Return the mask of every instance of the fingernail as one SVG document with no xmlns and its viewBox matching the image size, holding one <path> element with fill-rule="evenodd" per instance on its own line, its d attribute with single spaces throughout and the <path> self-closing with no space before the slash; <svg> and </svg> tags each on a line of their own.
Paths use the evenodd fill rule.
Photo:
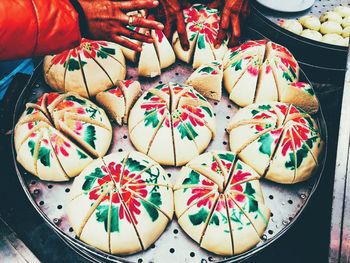
<svg viewBox="0 0 350 263">
<path fill-rule="evenodd" d="M 153 1 L 153 3 L 152 4 L 156 6 L 157 5 L 160 3 L 157 1 Z"/>
<path fill-rule="evenodd" d="M 220 44 L 216 44 L 215 47 L 215 49 L 218 49 L 220 46 Z"/>
<path fill-rule="evenodd" d="M 140 46 L 137 48 L 138 52 L 141 52 L 142 51 L 142 47 Z"/>
<path fill-rule="evenodd" d="M 159 30 L 163 30 L 164 29 L 164 25 L 162 24 L 158 24 L 158 26 L 157 26 Z"/>
</svg>

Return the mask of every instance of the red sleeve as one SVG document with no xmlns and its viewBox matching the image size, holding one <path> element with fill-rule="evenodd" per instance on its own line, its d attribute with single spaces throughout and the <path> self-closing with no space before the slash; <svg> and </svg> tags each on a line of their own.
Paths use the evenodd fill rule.
<svg viewBox="0 0 350 263">
<path fill-rule="evenodd" d="M 0 60 L 5 60 L 23 58 L 43 55 L 51 53 L 56 53 L 73 47 L 79 44 L 81 36 L 80 35 L 78 14 L 68 0 L 0 0 Z"/>
</svg>

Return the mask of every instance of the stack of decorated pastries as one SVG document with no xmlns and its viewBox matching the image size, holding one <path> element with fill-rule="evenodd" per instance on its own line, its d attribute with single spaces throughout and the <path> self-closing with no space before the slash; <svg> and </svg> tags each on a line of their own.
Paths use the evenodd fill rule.
<svg viewBox="0 0 350 263">
<path fill-rule="evenodd" d="M 139 54 L 135 51 L 122 46 L 121 47 L 123 53 L 126 58 L 132 62 L 137 63 L 138 67 L 138 72 L 139 76 L 149 77 L 153 77 L 161 75 L 161 70 L 166 68 L 170 66 L 175 63 L 175 55 L 172 47 L 168 40 L 164 34 L 161 30 L 154 30 L 148 31 L 144 28 L 127 25 L 127 28 L 141 34 L 150 34 L 154 42 L 152 43 L 140 43 L 140 41 L 128 39 L 131 41 L 139 45 L 142 45 L 142 50 Z M 142 11 L 135 11 L 133 12 L 129 12 L 128 15 L 138 16 L 145 17 L 145 13 Z"/>
<path fill-rule="evenodd" d="M 71 189 L 67 210 L 69 220 L 78 238 L 90 245 L 112 254 L 130 254 L 146 249 L 158 239 L 173 216 L 173 190 L 166 174 L 161 166 L 145 155 L 137 152 L 128 153 L 113 153 L 93 162 L 75 179 Z"/>
<path fill-rule="evenodd" d="M 317 112 L 319 105 L 316 97 L 310 85 L 302 82 L 298 82 L 299 76 L 299 67 L 298 63 L 292 54 L 284 47 L 273 42 L 264 40 L 257 41 L 248 41 L 241 45 L 231 49 L 225 54 L 224 63 L 224 71 L 223 82 L 225 87 L 229 94 L 229 98 L 238 105 L 243 107 L 253 103 L 278 101 L 292 103 L 312 113 Z"/>
<path fill-rule="evenodd" d="M 27 104 L 26 109 L 18 121 L 14 131 L 14 139 L 18 162 L 30 173 L 39 177 L 40 179 L 52 181 L 64 181 L 79 174 L 92 160 L 92 157 L 101 157 L 106 153 L 110 145 L 112 137 L 112 129 L 109 121 L 104 111 L 88 100 L 73 93 L 62 94 L 56 93 L 45 93 L 36 102 Z"/>
<path fill-rule="evenodd" d="M 208 101 L 199 93 L 190 87 L 185 85 L 173 83 L 161 84 L 145 92 L 138 100 L 130 112 L 128 125 L 131 141 L 137 150 L 144 153 L 161 164 L 179 166 L 185 164 L 205 150 L 212 139 L 215 135 L 215 121 L 212 107 Z"/>
<path fill-rule="evenodd" d="M 214 253 L 227 256 L 241 253 L 255 246 L 260 240 L 268 224 L 270 216 L 270 210 L 264 205 L 264 200 L 259 181 L 260 176 L 249 166 L 237 158 L 235 154 L 231 152 L 225 152 L 218 151 L 214 152 L 208 152 L 190 161 L 187 165 L 182 168 L 174 186 L 174 191 L 175 211 L 179 224 L 188 235 L 202 247 Z"/>
<path fill-rule="evenodd" d="M 216 9 L 212 9 L 200 4 L 196 4 L 188 8 L 183 11 L 186 27 L 186 31 L 190 46 L 188 51 L 183 50 L 180 41 L 179 36 L 177 32 L 174 33 L 172 42 L 177 58 L 187 63 L 192 62 L 193 68 L 196 68 L 210 61 L 217 60 L 221 60 L 227 50 L 227 41 L 224 41 L 220 47 L 216 49 L 214 46 L 214 42 L 218 34 L 220 18 L 220 11 Z"/>
<path fill-rule="evenodd" d="M 124 80 L 126 73 L 126 67 L 124 57 L 118 45 L 110 42 L 102 41 L 93 41 L 82 38 L 80 45 L 73 49 L 54 55 L 44 57 L 44 74 L 47 84 L 54 89 L 59 91 L 66 92 L 73 91 L 86 98 L 95 96 L 99 92 L 107 89 L 115 85 L 118 80 Z"/>
</svg>

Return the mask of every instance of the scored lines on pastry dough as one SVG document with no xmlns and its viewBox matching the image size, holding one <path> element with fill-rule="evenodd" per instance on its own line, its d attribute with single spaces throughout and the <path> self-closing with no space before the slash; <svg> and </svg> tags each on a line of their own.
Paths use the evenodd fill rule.
<svg viewBox="0 0 350 263">
<path fill-rule="evenodd" d="M 215 193 L 217 194 L 215 203 L 213 207 L 211 207 L 209 215 L 206 219 L 204 230 L 202 232 L 199 242 L 202 247 L 212 246 L 213 244 L 208 243 L 204 244 L 203 239 L 209 227 L 209 222 L 216 210 L 219 200 L 223 199 L 226 205 L 225 211 L 226 217 L 230 221 L 230 215 L 228 209 L 227 199 L 233 199 L 231 193 L 243 194 L 236 191 L 234 185 L 244 185 L 249 182 L 255 182 L 259 183 L 260 176 L 251 168 L 240 161 L 237 155 L 231 162 L 231 165 L 223 168 L 220 176 L 225 176 L 225 173 L 229 174 L 224 186 L 224 190 L 219 190 L 216 183 L 216 188 L 206 188 L 206 186 L 198 185 L 187 185 L 175 186 L 175 199 L 180 197 L 176 197 L 177 191 L 184 191 L 180 189 L 195 188 L 207 189 L 208 193 L 203 196 L 190 205 L 185 208 L 184 211 L 178 211 L 179 206 L 176 211 L 182 213 L 177 214 L 178 220 L 183 221 L 181 219 L 186 213 L 188 211 L 198 203 Z M 260 237 L 265 230 L 268 220 L 265 216 L 261 214 L 263 222 L 261 225 L 255 226 L 255 222 L 251 221 L 250 215 L 248 215 L 240 205 L 235 202 L 236 209 L 241 210 L 246 222 L 250 222 L 251 231 L 253 231 L 255 236 L 253 243 L 258 241 L 259 243 Z M 254 184 L 253 189 L 257 190 L 257 197 L 254 197 L 256 202 L 261 203 L 267 217 L 269 217 L 269 210 L 265 208 L 262 194 L 259 185 Z M 244 167 L 245 171 L 251 174 L 248 178 L 240 179 L 237 181 L 232 181 L 234 174 L 242 168 L 238 168 L 239 161 L 240 163 L 240 167 Z M 234 249 L 234 239 L 235 231 L 230 223 L 229 222 L 230 238 L 232 246 L 232 253 L 242 253 Z M 222 152 L 213 152 L 212 155 L 216 163 L 220 165 L 222 159 L 218 156 Z M 208 176 L 207 171 L 203 170 L 199 171 L 196 169 L 199 174 L 211 181 L 212 176 Z M 185 175 L 192 169 L 191 165 L 187 165 L 184 172 Z M 196 237 L 191 234 L 192 239 Z M 179 180 L 184 181 L 185 177 Z M 253 198 L 247 195 L 246 198 Z M 229 253 L 224 251 L 221 253 Z M 230 171 L 227 173 L 227 168 Z M 242 247 L 238 248 L 242 250 Z M 256 223 L 259 224 L 258 220 Z"/>
<path fill-rule="evenodd" d="M 298 72 L 299 68 L 297 62 L 291 53 L 283 47 L 271 42 L 261 41 L 248 41 L 236 49 L 232 49 L 227 54 L 224 60 L 224 83 L 226 88 L 230 94 L 230 99 L 241 106 L 245 106 L 260 101 L 262 102 L 267 100 L 276 101 L 274 100 L 281 101 L 283 92 L 287 88 L 286 83 L 292 82 L 298 79 Z M 247 72 L 248 68 L 253 66 L 255 57 L 257 57 L 257 67 L 258 71 L 256 84 L 250 83 L 254 89 L 254 95 L 252 101 L 249 102 L 242 99 L 240 93 L 244 91 L 233 90 L 246 72 Z M 233 65 L 235 68 L 231 75 L 232 67 Z M 238 67 L 236 69 L 236 63 L 239 63 Z M 275 92 L 277 92 L 277 98 L 275 98 Z M 273 80 L 270 78 L 272 73 Z M 248 63 L 245 61 L 249 59 Z"/>
<path fill-rule="evenodd" d="M 238 154 L 255 141 L 251 139 L 256 139 L 270 131 L 278 129 L 278 128 L 284 131 L 279 135 L 278 140 L 274 147 L 267 166 L 262 174 L 262 177 L 266 177 L 270 170 L 271 165 L 275 158 L 278 151 L 281 151 L 280 147 L 283 139 L 289 135 L 292 140 L 292 145 L 290 146 L 294 156 L 295 157 L 293 161 L 294 163 L 293 167 L 295 169 L 293 178 L 291 178 L 291 183 L 296 182 L 298 170 L 297 165 L 298 160 L 297 158 L 295 144 L 295 137 L 294 139 L 291 132 L 300 138 L 308 151 L 311 155 L 317 167 L 318 164 L 317 159 L 314 154 L 312 150 L 307 144 L 305 140 L 303 140 L 298 132 L 297 133 L 296 127 L 300 126 L 311 130 L 314 134 L 310 139 L 318 141 L 317 138 L 320 138 L 317 129 L 317 125 L 312 118 L 307 113 L 301 112 L 294 106 L 290 104 L 285 114 L 281 114 L 283 113 L 277 108 L 278 103 L 272 106 L 272 107 L 276 113 L 277 118 L 274 127 L 270 128 L 259 133 L 255 136 L 247 141 L 237 152 Z M 250 122 L 250 120 L 245 120 L 241 121 L 238 121 L 238 123 L 230 123 L 228 131 L 230 133 L 232 129 L 239 127 L 241 123 L 245 124 Z M 314 127 L 301 123 L 293 121 L 299 118 L 309 119 Z"/>
<path fill-rule="evenodd" d="M 310 153 L 316 164 L 319 165 L 319 163 L 312 150 L 306 142 L 300 135 L 298 131 L 293 127 L 292 129 L 295 133 L 297 137 L 298 136 L 299 139 L 303 141 L 305 146 L 306 146 Z M 320 138 L 316 135 L 312 137 L 310 138 L 312 139 L 318 139 Z M 292 136 L 293 140 L 295 139 Z"/>
<path fill-rule="evenodd" d="M 63 177 L 52 177 L 46 172 L 43 173 L 48 176 L 45 180 L 66 180 L 76 175 L 77 169 L 73 169 L 69 161 L 65 159 L 70 152 L 76 155 L 78 154 L 81 159 L 80 164 L 86 164 L 92 157 L 97 155 L 97 153 L 93 154 L 86 145 L 82 141 L 82 137 L 76 136 L 70 128 L 64 122 L 59 120 L 66 115 L 66 121 L 70 120 L 77 121 L 85 121 L 91 125 L 95 125 L 95 129 L 100 129 L 111 132 L 110 124 L 107 117 L 102 110 L 92 103 L 88 102 L 86 99 L 72 93 L 61 95 L 58 93 L 44 93 L 38 100 L 41 104 L 28 103 L 26 106 L 26 112 L 30 111 L 32 112 L 22 114 L 15 128 L 15 141 L 16 149 L 19 150 L 19 146 L 23 144 L 28 139 L 30 135 L 37 131 L 45 132 L 49 149 L 45 150 L 51 152 L 46 154 L 44 158 L 54 161 L 53 165 L 57 165 L 57 169 L 64 171 L 62 172 L 57 171 L 57 175 L 66 175 Z M 98 116 L 98 120 L 94 120 L 83 116 L 79 116 L 74 112 L 78 109 L 86 110 L 91 108 L 97 112 L 93 113 Z M 71 107 L 64 105 L 65 101 L 76 104 Z M 73 100 L 84 102 L 79 107 Z M 100 150 L 103 150 L 104 145 L 97 144 Z M 34 146 L 43 145 L 42 140 Z M 37 170 L 31 172 L 39 176 Z M 58 139 L 57 144 L 53 142 L 54 138 Z M 40 167 L 42 173 L 45 167 Z M 51 166 L 47 162 L 44 166 Z M 33 156 L 37 159 L 39 156 Z M 70 96 L 72 100 L 69 100 Z"/>
<path fill-rule="evenodd" d="M 85 74 L 81 60 L 80 53 L 76 48 L 75 51 L 77 53 L 78 61 L 80 69 L 80 71 L 82 75 L 83 80 L 85 87 L 86 92 L 88 97 L 90 97 L 90 93 L 88 87 L 86 78 Z"/>
<path fill-rule="evenodd" d="M 248 182 L 255 181 L 259 180 L 261 176 L 255 175 L 244 180 L 238 181 L 234 183 L 231 184 L 231 177 L 235 174 L 237 167 L 238 162 L 242 162 L 237 158 L 239 157 L 236 157 L 234 168 L 227 183 L 224 193 L 225 193 L 226 198 L 229 198 L 236 205 L 250 222 L 260 239 L 261 233 L 258 232 L 254 222 L 252 222 L 250 218 L 241 206 L 235 200 L 232 195 L 234 193 L 241 194 L 241 193 L 234 190 L 228 189 L 229 186 L 242 185 Z M 262 198 L 261 196 L 262 200 L 256 200 L 259 204 L 261 201 L 261 205 L 263 205 L 263 196 Z M 232 234 L 234 233 L 233 229 L 232 231 L 231 229 Z M 267 225 L 268 221 L 265 220 Z M 248 198 L 252 198 L 250 197 L 245 197 Z M 228 215 L 229 217 L 229 212 Z M 230 227 L 232 230 L 231 226 Z"/>
<path fill-rule="evenodd" d="M 101 187 L 102 192 L 99 196 L 98 198 L 90 208 L 87 213 L 82 222 L 82 223 L 76 233 L 79 238 L 87 222 L 95 211 L 106 195 L 110 194 L 114 187 L 112 184 L 108 183 L 106 183 L 108 187 L 104 188 Z"/>
<path fill-rule="evenodd" d="M 227 193 L 226 195 L 228 199 L 230 199 L 240 211 L 244 214 L 245 218 L 249 221 L 255 232 L 257 236 L 260 240 L 262 240 L 260 236 L 260 234 L 257 229 L 257 228 L 254 223 L 244 210 L 239 204 L 239 203 L 234 200 L 234 198 L 233 198 L 231 193 Z M 231 229 L 231 233 L 233 234 L 236 232 L 232 230 Z M 251 197 L 246 197 L 249 198 Z"/>
<path fill-rule="evenodd" d="M 99 52 L 100 52 L 119 63 L 122 68 L 126 69 L 125 63 L 122 63 L 117 57 L 113 56 L 110 54 L 102 50 L 99 50 Z M 115 46 L 115 49 L 118 50 L 120 49 Z M 110 46 L 111 44 L 114 45 L 113 43 L 109 43 Z"/>
<path fill-rule="evenodd" d="M 156 147 L 167 147 L 164 145 L 172 143 L 171 147 L 166 150 L 163 148 L 162 157 L 159 156 L 158 162 L 165 164 L 180 165 L 187 160 L 187 156 L 198 155 L 207 145 L 215 134 L 213 116 L 211 105 L 189 86 L 172 83 L 159 85 L 148 91 L 137 101 L 130 114 L 129 132 L 133 143 L 137 149 L 157 159 L 154 155 Z M 194 149 L 184 157 L 179 151 L 184 149 L 183 143 L 188 143 L 193 144 Z M 142 132 L 147 131 L 147 140 L 136 138 Z M 199 114 L 204 114 L 204 118 L 200 118 L 195 111 L 199 111 Z M 198 132 L 202 137 L 198 138 L 197 134 L 195 136 L 194 132 Z M 150 126 L 150 117 L 152 117 L 152 123 L 154 127 Z M 200 133 L 202 128 L 206 129 L 205 133 Z M 194 124 L 189 128 L 189 121 Z M 160 106 L 164 103 L 164 107 Z M 189 120 L 185 120 L 188 116 Z M 182 139 L 187 141 L 182 142 Z M 145 144 L 148 144 L 147 148 Z"/>
<path fill-rule="evenodd" d="M 145 202 L 149 205 L 153 207 L 167 218 L 170 220 L 169 215 L 163 211 L 163 210 L 136 193 L 131 189 L 133 181 L 138 177 L 136 176 L 143 173 L 152 167 L 156 166 L 156 163 L 149 162 L 149 165 L 137 172 L 133 179 L 129 181 L 124 185 L 120 187 L 120 183 L 123 180 L 122 177 L 126 168 L 127 159 L 131 156 L 131 153 L 128 153 L 123 156 L 122 162 L 123 162 L 122 168 L 120 172 L 121 173 L 120 182 L 117 183 L 114 179 L 108 166 L 105 161 L 101 158 L 101 162 L 112 181 L 104 183 L 102 186 L 97 186 L 88 191 L 93 191 L 93 189 L 100 189 L 104 188 L 103 185 L 107 185 L 109 186 L 106 191 L 103 195 L 101 194 L 84 218 L 84 223 L 80 227 L 77 236 L 79 237 L 83 230 L 86 223 L 94 212 L 103 198 L 108 194 L 112 195 L 116 193 L 121 201 L 120 205 L 122 205 L 124 209 L 131 221 L 136 234 L 137 234 L 140 244 L 141 248 L 145 249 L 146 247 L 141 238 L 137 225 L 134 221 L 122 195 L 120 191 L 127 191 L 133 196 Z M 112 251 L 111 245 L 111 241 L 110 237 L 111 231 L 110 232 L 111 218 L 111 205 L 112 196 L 109 200 L 108 229 L 108 236 L 109 250 Z M 165 186 L 157 184 L 154 185 L 160 187 L 166 187 L 168 190 L 170 186 L 169 183 Z M 80 196 L 84 195 L 84 192 L 70 199 L 73 200 Z M 153 185 L 153 184 L 144 183 L 144 185 Z M 137 154 L 136 156 L 133 158 L 137 158 Z M 98 177 L 99 181 L 101 179 Z"/>
<path fill-rule="evenodd" d="M 274 159 L 277 152 L 280 146 L 282 139 L 283 139 L 286 132 L 285 126 L 288 121 L 288 117 L 290 113 L 290 108 L 291 110 L 292 105 L 288 105 L 287 113 L 283 116 L 283 120 L 281 122 L 280 118 L 277 117 L 276 129 L 279 125 L 282 129 L 282 133 L 279 136 L 278 140 L 272 153 L 270 157 L 270 159 L 268 165 L 263 173 L 261 177 L 264 178 L 268 172 L 269 171 L 272 160 Z M 274 107 L 276 112 L 278 112 L 278 111 L 277 107 Z M 295 177 L 295 172 L 294 175 Z M 278 117 L 278 114 L 277 115 Z"/>
<path fill-rule="evenodd" d="M 67 72 L 69 65 L 68 65 L 64 67 L 63 82 L 63 91 L 66 93 L 67 92 L 66 87 L 66 78 Z M 46 73 L 46 75 L 47 75 L 51 68 L 51 67 L 53 64 L 52 59 L 51 61 L 51 65 L 49 69 Z M 68 61 L 69 63 L 71 56 L 71 51 L 68 56 L 67 62 Z"/>
<path fill-rule="evenodd" d="M 91 55 L 91 51 L 90 51 L 86 49 L 84 50 L 88 51 L 84 54 L 87 54 L 89 59 L 92 59 L 105 74 L 106 74 L 112 85 L 113 86 L 117 85 L 115 84 L 117 83 L 114 83 L 112 79 L 108 73 L 105 68 L 103 68 L 99 62 L 92 56 Z"/>
<path fill-rule="evenodd" d="M 124 208 L 130 219 L 132 223 L 132 225 L 138 237 L 140 245 L 141 245 L 142 250 L 145 250 L 145 247 L 142 241 L 139 231 L 137 229 L 136 224 L 133 219 L 129 210 L 120 192 L 118 190 L 117 194 L 118 194 L 121 201 L 121 204 Z"/>
<path fill-rule="evenodd" d="M 65 175 L 65 177 L 68 181 L 70 178 L 70 177 L 67 172 L 64 168 L 61 161 L 60 161 L 58 156 L 56 153 L 55 155 L 58 163 Z M 51 147 L 53 153 L 55 153 L 55 147 L 53 146 L 52 139 L 52 131 L 51 133 L 50 128 L 49 128 L 46 130 L 48 134 L 49 143 Z"/>
<path fill-rule="evenodd" d="M 226 212 L 228 220 L 229 227 L 230 231 L 230 235 L 232 248 L 232 252 L 233 254 L 235 253 L 234 244 L 233 231 L 232 222 L 231 224 L 229 209 L 228 203 L 227 199 L 228 199 L 227 195 L 225 193 L 224 198 L 225 198 Z"/>
</svg>

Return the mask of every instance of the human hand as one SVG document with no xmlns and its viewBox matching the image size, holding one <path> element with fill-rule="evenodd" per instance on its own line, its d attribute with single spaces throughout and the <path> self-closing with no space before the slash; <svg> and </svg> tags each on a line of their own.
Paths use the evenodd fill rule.
<svg viewBox="0 0 350 263">
<path fill-rule="evenodd" d="M 136 0 L 123 1 L 101 0 L 78 0 L 79 3 L 84 13 L 86 25 L 86 30 L 90 38 L 104 40 L 112 41 L 119 44 L 136 51 L 140 51 L 143 49 L 135 43 L 125 38 L 125 37 L 143 42 L 152 43 L 153 41 L 151 36 L 142 34 L 129 29 L 125 26 L 128 25 L 151 29 L 163 30 L 164 26 L 159 22 L 139 16 L 130 16 L 126 15 L 127 12 L 144 9 L 149 9 L 157 7 L 159 3 L 157 0 Z"/>
<path fill-rule="evenodd" d="M 225 40 L 227 36 L 227 32 L 231 25 L 231 35 L 229 39 L 228 46 L 231 47 L 237 44 L 239 38 L 241 34 L 241 28 L 240 23 L 246 19 L 250 12 L 249 5 L 249 0 L 225 0 L 225 1 L 220 0 L 216 0 L 209 5 L 212 8 L 220 8 L 220 6 L 224 2 L 224 5 L 222 10 L 222 14 L 221 18 L 219 31 L 215 43 L 215 48 L 220 47 L 221 43 Z"/>
<path fill-rule="evenodd" d="M 184 22 L 183 8 L 188 6 L 187 1 L 181 1 L 181 5 L 179 0 L 159 0 L 161 5 L 161 9 L 156 10 L 156 18 L 159 19 L 164 20 L 164 35 L 170 40 L 175 30 L 177 30 L 182 48 L 185 50 L 189 50 L 189 42 L 187 36 L 185 21 Z"/>
</svg>

